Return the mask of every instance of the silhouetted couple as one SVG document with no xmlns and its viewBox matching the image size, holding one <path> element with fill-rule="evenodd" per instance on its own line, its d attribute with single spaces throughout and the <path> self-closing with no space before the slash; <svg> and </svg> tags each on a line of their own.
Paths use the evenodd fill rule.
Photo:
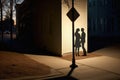
<svg viewBox="0 0 120 80">
<path fill-rule="evenodd" d="M 85 31 L 84 33 L 84 28 L 81 28 L 81 33 L 82 31 L 81 36 L 79 33 L 80 29 L 78 28 L 77 27 L 75 34 L 76 38 L 75 45 L 76 51 L 78 51 L 76 54 L 76 56 L 80 56 L 79 51 L 80 47 L 82 47 L 83 51 L 83 55 L 81 56 L 87 56 L 85 47 L 84 47 L 86 35 Z"/>
</svg>

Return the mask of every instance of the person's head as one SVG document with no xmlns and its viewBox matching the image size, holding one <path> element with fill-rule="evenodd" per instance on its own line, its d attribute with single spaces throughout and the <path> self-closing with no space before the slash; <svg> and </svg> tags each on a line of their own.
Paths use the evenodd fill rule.
<svg viewBox="0 0 120 80">
<path fill-rule="evenodd" d="M 81 31 L 84 32 L 84 28 L 81 28 Z"/>
<path fill-rule="evenodd" d="M 79 32 L 81 30 L 78 28 L 77 27 L 76 32 Z"/>
</svg>

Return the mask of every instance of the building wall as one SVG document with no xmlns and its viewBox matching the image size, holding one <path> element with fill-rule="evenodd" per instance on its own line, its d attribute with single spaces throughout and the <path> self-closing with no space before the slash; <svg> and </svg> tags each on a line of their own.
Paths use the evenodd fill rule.
<svg viewBox="0 0 120 80">
<path fill-rule="evenodd" d="M 62 30 L 62 54 L 63 54 L 67 53 L 72 52 L 72 45 L 73 47 L 72 42 L 72 22 L 68 17 L 67 15 L 66 15 L 71 8 L 72 7 L 71 3 L 72 5 L 72 0 L 62 0 L 62 14 L 61 12 L 62 16 L 62 28 L 61 26 Z M 80 29 L 83 28 L 85 29 L 86 37 L 85 47 L 87 51 L 87 40 L 88 42 L 87 35 L 87 27 L 88 29 L 87 22 L 87 0 L 74 0 L 74 6 L 77 11 L 80 15 L 76 20 L 74 23 L 75 24 L 74 29 L 75 27 L 74 32 L 75 32 L 78 27 Z M 82 51 L 82 49 L 80 46 L 80 51 Z M 79 33 L 81 34 L 81 29 Z M 74 41 L 75 43 L 75 40 Z"/>
<path fill-rule="evenodd" d="M 60 56 L 64 54 L 65 53 L 72 52 L 72 23 L 69 18 L 68 18 L 66 14 L 70 10 L 71 6 L 71 1 L 69 0 L 41 0 L 26 0 L 22 3 L 24 4 L 19 5 L 22 6 L 18 8 L 20 12 L 20 14 L 18 11 L 18 15 L 19 31 L 18 30 L 20 36 L 21 33 L 22 37 L 26 38 L 27 41 L 29 41 L 29 38 L 26 37 L 30 36 L 33 40 L 33 42 L 32 42 L 35 46 L 36 47 L 40 50 L 51 52 L 53 52 L 49 54 L 55 53 L 53 54 L 56 55 Z M 80 16 L 75 22 L 75 30 L 76 32 L 76 28 L 84 28 L 86 33 L 86 40 L 85 47 L 87 50 L 87 0 L 75 0 L 75 9 L 79 12 Z M 24 28 L 28 28 L 25 26 L 20 27 L 21 22 L 22 24 L 24 23 L 24 20 L 23 19 L 27 17 L 28 16 L 27 12 L 30 12 L 31 14 L 32 15 L 28 17 L 30 18 L 26 20 L 29 21 L 30 21 L 31 25 L 31 31 L 28 32 L 27 29 L 23 30 L 20 29 Z M 69 4 L 65 2 L 65 1 L 69 1 Z M 26 35 L 25 36 L 26 32 L 30 34 Z M 31 33 L 32 33 L 33 36 L 31 36 Z M 19 35 L 18 38 L 19 36 L 21 40 L 21 38 Z M 27 4 L 30 3 L 30 5 Z M 26 21 L 25 23 L 27 24 Z M 80 50 L 82 50 L 81 48 Z"/>
<path fill-rule="evenodd" d="M 17 39 L 23 42 L 27 43 L 27 41 L 29 45 L 31 43 L 33 38 L 31 37 L 33 37 L 32 34 L 33 36 L 32 31 L 32 25 L 33 27 L 32 20 L 32 10 L 30 10 L 32 6 L 31 7 L 32 0 L 26 0 L 21 4 L 17 4 L 16 7 L 16 20 L 17 34 Z"/>
<path fill-rule="evenodd" d="M 120 28 L 119 24 L 119 20 L 118 22 L 119 16 L 118 18 L 119 14 L 119 8 L 120 10 L 119 6 L 120 2 L 119 0 L 88 0 L 88 14 L 89 18 L 88 19 L 89 31 L 89 35 L 96 36 L 102 36 L 100 35 L 105 36 L 114 36 L 120 34 L 119 31 L 120 33 L 119 26 Z"/>
<path fill-rule="evenodd" d="M 88 30 L 88 38 L 89 36 L 88 49 L 89 51 L 87 52 L 95 51 L 95 50 L 103 48 L 107 46 L 110 46 L 117 43 L 117 45 L 120 41 L 120 23 L 119 25 L 120 19 L 120 0 L 88 0 L 88 27 L 89 25 Z"/>
<path fill-rule="evenodd" d="M 60 56 L 61 54 L 61 0 L 41 0 L 43 1 L 39 0 L 34 0 L 33 7 L 33 14 L 34 18 L 33 16 L 34 27 L 33 25 L 34 29 L 33 28 L 34 36 L 34 41 L 37 47 L 40 49 L 45 50 L 43 51 L 48 51 Z"/>
</svg>

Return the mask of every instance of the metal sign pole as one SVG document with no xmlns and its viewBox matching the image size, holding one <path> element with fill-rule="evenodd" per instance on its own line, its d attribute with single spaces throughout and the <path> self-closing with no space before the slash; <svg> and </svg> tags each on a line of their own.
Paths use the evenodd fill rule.
<svg viewBox="0 0 120 80">
<path fill-rule="evenodd" d="M 72 65 L 69 67 L 74 68 L 78 66 L 75 64 L 75 60 L 74 49 L 74 11 L 72 9 L 72 20 L 73 18 L 72 23 Z M 74 0 L 72 0 L 72 8 L 74 8 Z"/>
</svg>

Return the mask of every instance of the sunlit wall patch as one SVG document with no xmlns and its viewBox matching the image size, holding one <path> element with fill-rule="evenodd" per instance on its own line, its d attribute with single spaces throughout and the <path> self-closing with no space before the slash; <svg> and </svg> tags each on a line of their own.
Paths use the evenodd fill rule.
<svg viewBox="0 0 120 80">
<path fill-rule="evenodd" d="M 67 14 L 72 7 L 71 4 L 72 6 L 72 0 L 62 0 L 62 28 L 61 26 L 62 30 L 62 54 L 63 54 L 67 53 L 72 52 L 72 22 L 71 21 L 66 14 Z M 80 15 L 76 20 L 75 23 L 75 28 L 74 33 L 78 27 L 80 30 L 79 34 L 80 33 L 81 35 L 81 28 L 84 28 L 86 34 L 85 43 L 85 47 L 87 51 L 87 39 L 88 41 L 87 36 L 87 32 L 88 34 L 87 30 L 87 26 L 88 28 L 87 23 L 87 0 L 74 0 L 74 6 L 77 11 Z M 82 49 L 80 46 L 80 51 L 82 51 Z M 76 39 L 75 37 L 74 39 Z"/>
</svg>

